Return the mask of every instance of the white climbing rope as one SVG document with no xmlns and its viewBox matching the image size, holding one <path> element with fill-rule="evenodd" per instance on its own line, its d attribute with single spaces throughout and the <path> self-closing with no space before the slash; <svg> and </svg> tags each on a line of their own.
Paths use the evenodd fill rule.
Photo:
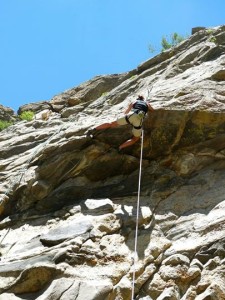
<svg viewBox="0 0 225 300">
<path fill-rule="evenodd" d="M 140 198 L 141 182 L 142 166 L 143 148 L 144 132 L 142 129 L 141 140 L 141 146 L 140 161 L 139 172 L 138 191 L 137 205 L 136 212 L 136 223 L 135 238 L 134 251 L 133 266 L 133 270 L 132 287 L 132 291 L 131 300 L 134 300 L 135 279 L 135 270 L 136 266 L 135 261 L 136 263 L 136 258 L 138 257 L 137 252 L 138 232 L 139 215 L 140 203 Z"/>
</svg>

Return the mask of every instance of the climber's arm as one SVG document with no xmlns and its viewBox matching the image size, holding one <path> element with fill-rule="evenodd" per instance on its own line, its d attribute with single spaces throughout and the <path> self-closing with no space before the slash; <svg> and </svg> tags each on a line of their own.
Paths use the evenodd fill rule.
<svg viewBox="0 0 225 300">
<path fill-rule="evenodd" d="M 149 111 L 154 111 L 153 107 L 151 106 L 149 102 L 147 102 L 148 107 Z"/>
<path fill-rule="evenodd" d="M 131 102 L 127 108 L 124 113 L 127 114 L 129 113 L 133 106 L 133 102 L 132 104 Z"/>
</svg>

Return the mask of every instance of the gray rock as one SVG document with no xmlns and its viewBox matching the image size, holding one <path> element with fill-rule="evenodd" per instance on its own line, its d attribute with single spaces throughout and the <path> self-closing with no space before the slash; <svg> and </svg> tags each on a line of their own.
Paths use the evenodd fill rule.
<svg viewBox="0 0 225 300">
<path fill-rule="evenodd" d="M 37 300 L 44 300 L 57 299 L 58 296 L 62 300 L 75 300 L 73 299 L 81 300 L 85 299 L 86 300 L 105 300 L 110 299 L 106 296 L 112 291 L 113 286 L 110 283 L 98 282 L 94 280 L 89 282 L 81 282 L 65 278 L 63 279 L 55 280 L 52 284 L 47 290 L 44 294 L 37 298 Z"/>
<path fill-rule="evenodd" d="M 44 245 L 49 246 L 56 245 L 63 242 L 64 241 L 70 239 L 72 239 L 79 236 L 83 236 L 85 235 L 88 239 L 88 234 L 89 232 L 93 227 L 92 223 L 87 219 L 80 219 L 63 226 L 58 226 L 60 227 L 50 230 L 48 233 L 41 235 L 40 240 Z"/>
<path fill-rule="evenodd" d="M 177 288 L 176 287 L 175 285 L 174 287 L 170 287 L 166 288 L 163 292 L 157 299 L 158 300 L 176 300 L 180 299 L 180 296 Z"/>
<path fill-rule="evenodd" d="M 47 101 L 40 101 L 38 102 L 26 104 L 20 107 L 19 107 L 18 111 L 18 115 L 19 115 L 23 112 L 25 111 L 29 111 L 38 112 L 49 108 L 49 105 L 45 102 Z"/>
<path fill-rule="evenodd" d="M 0 120 L 3 121 L 12 122 L 16 121 L 16 117 L 15 113 L 11 108 L 3 106 L 4 105 L 0 105 Z"/>
<path fill-rule="evenodd" d="M 224 81 L 225 26 L 214 27 L 193 29 L 193 34 L 178 45 L 140 64 L 137 68 L 126 73 L 98 76 L 53 98 L 49 103 L 42 101 L 25 105 L 19 111 L 32 109 L 36 114 L 36 119 L 28 122 L 15 120 L 15 124 L 0 132 L 0 242 L 0 296 L 17 299 L 43 299 L 112 300 L 131 298 L 132 272 L 135 268 L 135 292 L 139 299 L 225 299 L 224 282 L 225 245 L 224 241 L 225 205 L 225 104 Z M 100 124 L 113 121 L 123 113 L 129 103 L 135 100 L 139 93 L 147 97 L 155 110 L 147 115 L 144 121 L 143 153 L 139 211 L 137 205 L 141 147 L 140 142 L 119 152 L 119 145 L 130 138 L 132 133 L 129 125 L 102 130 L 90 137 L 86 132 Z M 9 108 L 3 108 L 0 117 L 5 120 L 14 120 L 14 113 Z M 46 109 L 53 111 L 47 120 L 38 119 Z M 137 249 L 135 254 L 135 245 L 137 214 L 138 218 Z"/>
<path fill-rule="evenodd" d="M 90 282 L 81 282 L 79 288 L 79 292 L 77 298 L 77 300 L 84 300 L 82 299 L 91 300 L 108 300 L 109 298 L 109 296 L 108 296 L 113 289 L 113 285 L 108 282 L 103 282 L 105 281 L 99 282 L 94 280 Z"/>
<path fill-rule="evenodd" d="M 184 255 L 180 254 L 174 254 L 167 258 L 163 261 L 163 264 L 168 265 L 175 266 L 179 264 L 183 264 L 188 265 L 190 264 L 190 262 L 189 258 Z"/>
<path fill-rule="evenodd" d="M 190 266 L 196 266 L 200 268 L 202 271 L 203 267 L 203 264 L 197 259 L 195 258 L 191 261 Z"/>
<path fill-rule="evenodd" d="M 9 263 L 7 262 L 1 262 L 0 265 L 0 276 L 8 276 L 12 273 L 13 274 L 19 275 L 22 271 L 26 269 L 28 265 L 32 266 L 41 265 L 46 265 L 46 264 L 50 266 L 49 268 L 53 268 L 54 266 L 52 263 L 52 254 L 46 254 L 42 253 L 42 255 L 39 255 L 32 257 L 24 259 L 16 259 L 13 261 Z"/>
<path fill-rule="evenodd" d="M 50 286 L 46 289 L 42 295 L 35 299 L 40 300 L 45 300 L 58 299 L 58 298 L 70 300 L 76 299 L 77 296 L 79 291 L 79 282 L 75 282 L 73 279 L 67 278 L 60 278 L 62 279 L 57 279 L 53 280 Z M 70 296 L 72 296 L 69 291 L 72 291 L 73 293 L 73 298 Z"/>
<path fill-rule="evenodd" d="M 192 32 L 190 33 L 194 34 L 202 30 L 205 30 L 207 28 L 205 27 L 199 27 L 201 26 L 192 28 Z"/>
<path fill-rule="evenodd" d="M 4 293 L 0 295 L 0 300 L 21 300 L 22 298 L 21 297 L 17 297 L 15 294 L 11 293 Z"/>
<path fill-rule="evenodd" d="M 40 290 L 47 284 L 53 280 L 56 274 L 56 270 L 54 267 L 47 265 L 43 265 L 41 266 L 33 266 L 29 268 L 29 267 L 24 270 L 17 279 L 8 290 L 8 291 L 13 293 L 15 294 L 32 293 L 37 292 Z"/>
<path fill-rule="evenodd" d="M 64 108 L 61 112 L 62 119 L 63 118 L 67 118 L 74 115 L 75 114 L 80 112 L 84 109 L 84 105 L 77 105 L 74 107 Z"/>
<path fill-rule="evenodd" d="M 89 214 L 93 213 L 96 214 L 105 214 L 110 213 L 114 211 L 113 202 L 109 199 L 102 199 L 96 200 L 92 199 L 88 199 L 84 201 L 84 205 L 86 209 L 87 209 Z"/>
</svg>

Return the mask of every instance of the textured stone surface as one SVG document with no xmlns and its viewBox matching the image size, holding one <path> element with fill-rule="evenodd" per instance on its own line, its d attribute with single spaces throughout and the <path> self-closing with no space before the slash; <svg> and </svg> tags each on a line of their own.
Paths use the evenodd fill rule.
<svg viewBox="0 0 225 300">
<path fill-rule="evenodd" d="M 13 122 L 17 119 L 16 116 L 15 112 L 9 107 L 6 107 L 0 104 L 0 120 L 3 121 Z"/>
<path fill-rule="evenodd" d="M 135 69 L 123 74 L 98 76 L 74 88 L 54 97 L 48 104 L 44 101 L 28 104 L 20 108 L 20 112 L 30 109 L 35 112 L 35 118 L 31 122 L 19 121 L 0 133 L 0 300 L 32 299 L 47 300 L 127 300 L 131 298 L 133 272 L 135 271 L 135 297 L 139 300 L 183 299 L 188 300 L 225 299 L 224 283 L 225 277 L 225 91 L 224 83 L 225 49 L 225 26 L 214 28 L 195 28 L 191 37 L 176 46 L 142 63 Z M 137 196 L 139 174 L 140 142 L 120 152 L 117 147 L 132 135 L 129 125 L 101 131 L 92 138 L 87 135 L 88 130 L 101 123 L 111 121 L 122 115 L 127 105 L 139 94 L 147 95 L 155 111 L 147 116 L 144 122 L 144 136 L 137 254 L 134 254 Z M 46 109 L 51 111 L 47 119 L 42 116 Z M 3 111 L 13 112 L 8 108 Z"/>
<path fill-rule="evenodd" d="M 79 221 L 79 219 L 74 222 L 71 222 L 67 225 L 60 226 L 51 230 L 45 234 L 40 236 L 40 240 L 43 244 L 48 246 L 55 245 L 61 243 L 66 240 L 72 239 L 78 236 L 82 236 L 86 234 L 91 230 L 93 226 L 92 226 L 91 222 L 83 218 L 81 219 Z"/>
</svg>

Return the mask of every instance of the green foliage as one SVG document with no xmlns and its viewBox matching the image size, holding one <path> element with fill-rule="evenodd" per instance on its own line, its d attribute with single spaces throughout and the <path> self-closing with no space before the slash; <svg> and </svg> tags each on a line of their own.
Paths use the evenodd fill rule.
<svg viewBox="0 0 225 300">
<path fill-rule="evenodd" d="M 5 120 L 0 120 L 0 131 L 4 130 L 5 129 L 14 123 L 11 122 L 5 121 L 3 121 Z"/>
<path fill-rule="evenodd" d="M 181 42 L 186 39 L 184 36 L 180 35 L 179 34 L 175 32 L 176 33 L 171 34 L 169 39 L 166 37 L 162 37 L 161 44 L 162 48 L 161 50 L 162 52 L 173 47 L 177 45 Z"/>
<path fill-rule="evenodd" d="M 216 31 L 212 29 L 207 29 L 206 31 L 209 36 L 209 40 L 208 38 L 209 42 L 215 43 L 216 45 L 217 41 L 217 40 L 215 36 L 213 36 L 213 33 Z"/>
<path fill-rule="evenodd" d="M 19 117 L 22 121 L 23 120 L 31 121 L 32 120 L 34 116 L 34 112 L 32 111 L 26 111 L 22 112 L 19 116 Z"/>
<path fill-rule="evenodd" d="M 103 92 L 101 95 L 101 97 L 103 97 L 107 96 L 108 92 Z"/>
<path fill-rule="evenodd" d="M 162 52 L 171 48 L 177 45 L 188 37 L 188 36 L 179 35 L 179 34 L 175 32 L 176 33 L 171 34 L 169 38 L 164 36 L 162 37 L 161 42 L 161 47 L 162 47 L 160 51 Z M 148 47 L 150 53 L 154 53 L 156 51 L 154 46 L 150 44 Z"/>
<path fill-rule="evenodd" d="M 133 75 L 128 79 L 132 80 L 136 78 L 137 76 L 138 75 Z"/>
<path fill-rule="evenodd" d="M 209 35 L 213 33 L 215 31 L 212 29 L 207 29 L 206 33 L 207 31 L 207 35 L 208 33 Z"/>
<path fill-rule="evenodd" d="M 164 51 L 172 47 L 171 43 L 165 38 L 167 37 L 162 37 L 161 44 L 162 48 L 161 51 Z"/>
<path fill-rule="evenodd" d="M 217 38 L 212 36 L 209 40 L 211 42 L 216 44 L 217 40 L 215 39 Z"/>
</svg>

